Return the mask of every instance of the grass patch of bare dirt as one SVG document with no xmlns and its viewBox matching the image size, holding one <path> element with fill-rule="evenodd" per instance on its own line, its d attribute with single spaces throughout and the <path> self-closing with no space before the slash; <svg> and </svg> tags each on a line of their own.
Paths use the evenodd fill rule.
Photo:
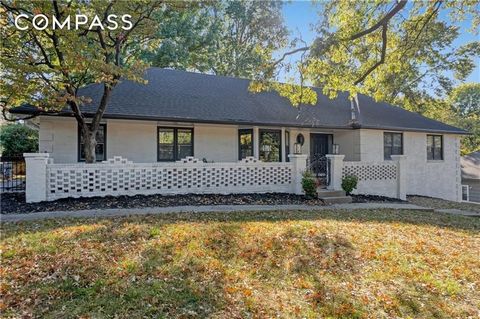
<svg viewBox="0 0 480 319">
<path fill-rule="evenodd" d="M 183 214 L 104 219 L 72 220 L 51 220 L 2 225 L 0 307 L 1 317 L 76 318 L 307 318 L 473 318 L 479 316 L 480 296 L 480 219 L 423 212 L 396 212 L 388 210 L 337 211 Z"/>
</svg>

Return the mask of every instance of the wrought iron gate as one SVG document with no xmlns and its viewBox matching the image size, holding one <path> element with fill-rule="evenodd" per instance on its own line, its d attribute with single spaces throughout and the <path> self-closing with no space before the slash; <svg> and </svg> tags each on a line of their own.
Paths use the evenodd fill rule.
<svg viewBox="0 0 480 319">
<path fill-rule="evenodd" d="M 26 177 L 26 167 L 24 158 L 20 156 L 21 157 L 0 157 L 0 193 L 15 192 L 21 192 L 25 191 Z"/>
<path fill-rule="evenodd" d="M 328 186 L 330 183 L 330 163 L 328 159 L 325 155 L 313 155 L 308 158 L 307 169 L 312 172 L 322 186 Z"/>
</svg>

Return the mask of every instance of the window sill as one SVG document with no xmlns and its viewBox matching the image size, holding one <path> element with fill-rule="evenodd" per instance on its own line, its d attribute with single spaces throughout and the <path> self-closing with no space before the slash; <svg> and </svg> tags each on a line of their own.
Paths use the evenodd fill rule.
<svg viewBox="0 0 480 319">
<path fill-rule="evenodd" d="M 427 160 L 427 163 L 443 163 L 446 161 L 442 160 Z"/>
</svg>

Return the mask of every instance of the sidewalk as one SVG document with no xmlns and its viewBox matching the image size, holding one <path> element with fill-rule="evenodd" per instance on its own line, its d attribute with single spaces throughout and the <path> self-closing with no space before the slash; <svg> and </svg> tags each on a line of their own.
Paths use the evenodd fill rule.
<svg viewBox="0 0 480 319">
<path fill-rule="evenodd" d="M 0 215 L 1 222 L 33 221 L 34 220 L 58 218 L 81 218 L 104 217 L 110 217 L 136 215 L 150 215 L 170 213 L 193 212 L 197 213 L 212 212 L 231 212 L 254 211 L 268 211 L 291 210 L 333 210 L 376 209 L 413 210 L 433 211 L 433 209 L 410 204 L 374 203 L 352 203 L 348 204 L 339 204 L 328 206 L 298 205 L 223 205 L 189 206 L 156 207 L 146 208 L 112 209 L 85 210 L 75 211 L 60 211 L 42 212 L 23 214 L 6 214 Z"/>
</svg>

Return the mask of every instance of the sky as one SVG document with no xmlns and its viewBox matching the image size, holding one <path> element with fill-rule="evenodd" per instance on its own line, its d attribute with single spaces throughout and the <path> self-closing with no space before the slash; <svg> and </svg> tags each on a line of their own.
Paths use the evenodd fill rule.
<svg viewBox="0 0 480 319">
<path fill-rule="evenodd" d="M 288 28 L 290 30 L 292 39 L 301 35 L 301 38 L 308 43 L 311 43 L 315 37 L 315 32 L 312 31 L 312 24 L 314 24 L 318 21 L 317 12 L 318 8 L 315 8 L 311 3 L 311 1 L 293 1 L 284 5 L 283 12 L 285 21 Z M 469 25 L 468 21 L 462 22 L 460 35 L 456 40 L 455 45 L 461 45 L 475 40 L 479 40 L 479 36 L 468 32 Z M 476 58 L 476 68 L 468 78 L 466 82 L 480 82 L 480 59 Z M 299 55 L 298 54 L 291 57 L 289 61 L 293 62 L 299 59 Z M 282 73 L 280 81 L 286 81 L 289 75 Z M 441 19 L 448 19 L 448 16 L 444 12 L 440 16 Z"/>
</svg>

